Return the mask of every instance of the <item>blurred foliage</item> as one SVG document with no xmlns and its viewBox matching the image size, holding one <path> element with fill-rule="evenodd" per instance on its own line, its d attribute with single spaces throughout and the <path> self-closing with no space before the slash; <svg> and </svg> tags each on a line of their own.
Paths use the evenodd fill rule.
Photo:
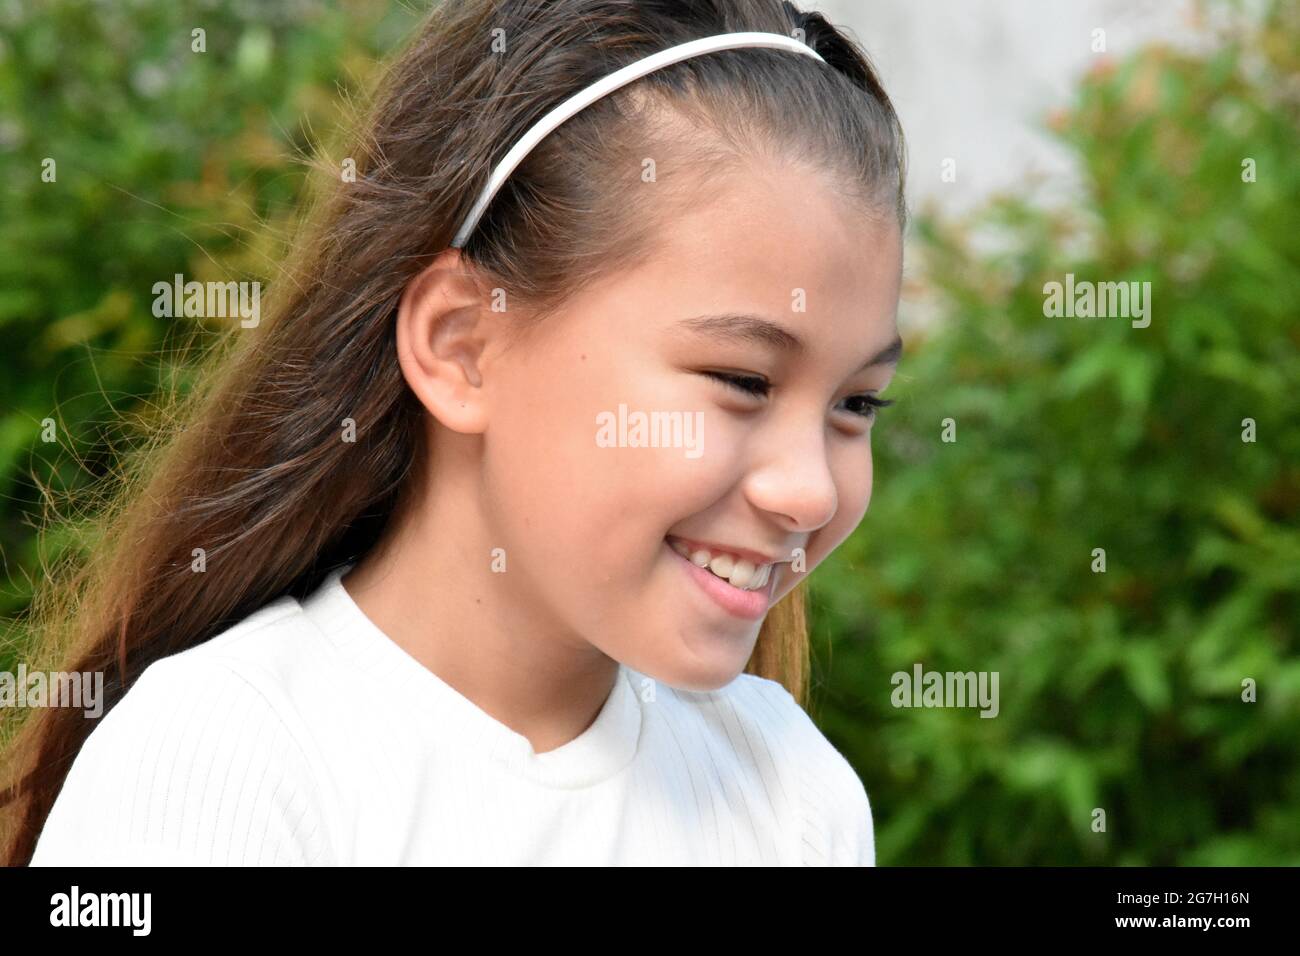
<svg viewBox="0 0 1300 956">
<path fill-rule="evenodd" d="M 336 5 L 311 2 L 190 2 L 57 0 L 0 2 L 0 310 L 0 502 L 0 551 L 8 584 L 0 594 L 0 616 L 26 608 L 45 556 L 52 561 L 64 543 L 56 534 L 39 550 L 31 525 L 42 507 L 32 477 L 62 494 L 86 487 L 109 468 L 124 425 L 151 418 L 159 388 L 185 388 L 195 359 L 186 360 L 180 346 L 210 347 L 225 319 L 154 318 L 152 285 L 182 272 L 187 280 L 269 281 L 299 214 L 306 181 L 305 156 L 343 120 L 342 99 L 353 95 L 419 19 L 418 10 L 377 0 Z M 54 159 L 55 182 L 41 179 L 46 159 Z M 43 420 L 54 420 L 54 441 L 43 440 Z M 202 52 L 196 51 L 195 30 L 202 30 Z"/>
<path fill-rule="evenodd" d="M 1300 381 L 1300 241 L 1293 221 L 1300 196 L 1298 6 L 1279 2 L 1263 20 L 1237 20 L 1208 54 L 1153 47 L 1092 72 L 1050 128 L 1076 153 L 1087 189 L 1073 208 L 1052 209 L 1029 194 L 999 198 L 963 222 L 921 215 L 913 233 L 937 322 L 906 333 L 907 353 L 875 430 L 876 494 L 863 525 L 812 579 L 818 664 L 813 714 L 860 771 L 874 803 L 880 864 L 1300 864 L 1300 662 L 1295 655 L 1300 565 L 1300 430 L 1293 393 Z M 121 423 L 150 415 L 159 387 L 185 386 L 187 366 L 167 343 L 222 321 L 154 318 L 151 285 L 171 277 L 269 280 L 299 212 L 305 184 L 301 159 L 340 118 L 339 99 L 353 94 L 418 19 L 419 11 L 388 3 L 0 2 L 0 335 L 0 549 L 7 579 L 0 614 L 19 613 L 56 535 L 38 549 L 31 523 L 41 504 L 32 479 L 63 493 L 105 474 Z M 982 720 L 974 709 L 894 709 L 890 676 L 919 662 L 928 670 L 1000 672 L 1000 716 Z M 1151 281 L 1152 325 L 1133 329 L 1127 319 L 1045 318 L 1043 286 L 1068 274 L 1096 281 Z M 1258 681 L 1258 703 L 1240 701 L 1245 677 Z M 1094 807 L 1107 811 L 1107 833 L 1090 831 Z M 1258 441 L 1242 443 L 1242 419 L 1257 421 Z M 44 158 L 57 160 L 57 182 L 41 182 Z M 942 419 L 956 421 L 957 442 L 940 441 Z M 1243 158 L 1256 160 L 1257 182 L 1241 181 Z M 1107 572 L 1090 571 L 1096 547 L 1106 548 Z M 40 440 L 45 418 L 57 420 L 57 441 Z M 206 53 L 190 49 L 196 27 L 206 30 Z"/>
<path fill-rule="evenodd" d="M 1046 122 L 1076 156 L 1085 182 L 1075 208 L 1050 208 L 1027 189 L 950 223 L 930 212 L 917 220 L 914 238 L 939 320 L 905 337 L 905 356 L 874 434 L 877 491 L 861 528 L 814 577 L 819 661 L 828 679 L 814 696 L 814 713 L 862 774 L 873 802 L 881 864 L 1300 865 L 1300 660 L 1297 653 L 1300 577 L 1300 230 L 1300 5 L 1279 3 L 1263 18 L 1229 17 L 1212 49 L 1194 54 L 1156 45 L 1087 74 L 1072 105 Z M 919 662 L 926 671 L 998 671 L 1001 714 L 986 720 L 973 708 L 894 708 L 890 676 Z M 1069 273 L 1078 280 L 1151 282 L 1150 326 L 1136 329 L 1127 318 L 1045 318 L 1044 285 Z M 1244 678 L 1258 682 L 1258 702 L 1242 702 Z M 1092 808 L 1106 811 L 1106 833 L 1092 832 Z M 956 442 L 941 441 L 941 421 L 955 420 Z M 1105 548 L 1106 572 L 1092 571 L 1094 548 Z M 1256 182 L 1242 181 L 1245 158 L 1255 160 Z M 1246 418 L 1256 421 L 1257 441 L 1242 441 Z"/>
</svg>

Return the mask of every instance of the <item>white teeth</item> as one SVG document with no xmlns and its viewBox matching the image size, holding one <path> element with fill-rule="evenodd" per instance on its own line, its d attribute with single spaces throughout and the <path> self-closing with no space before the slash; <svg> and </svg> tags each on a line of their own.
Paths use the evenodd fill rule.
<svg viewBox="0 0 1300 956">
<path fill-rule="evenodd" d="M 756 590 L 765 586 L 769 579 L 772 565 L 768 564 L 757 566 L 745 559 L 739 559 L 724 553 L 714 554 L 706 549 L 700 548 L 692 551 L 689 546 L 674 538 L 670 544 L 676 552 L 687 558 L 699 567 L 706 568 L 739 589 Z"/>
<path fill-rule="evenodd" d="M 741 588 L 748 588 L 755 579 L 757 568 L 752 562 L 743 559 L 736 562 L 728 579 L 732 585 Z"/>
<path fill-rule="evenodd" d="M 708 566 L 711 571 L 718 576 L 724 578 L 730 578 L 736 561 L 729 555 L 725 554 L 720 554 L 713 557 L 710 561 Z"/>
<path fill-rule="evenodd" d="M 772 565 L 768 564 L 764 564 L 756 570 L 749 581 L 745 584 L 737 586 L 752 590 L 756 590 L 761 589 L 766 586 L 771 572 Z"/>
</svg>

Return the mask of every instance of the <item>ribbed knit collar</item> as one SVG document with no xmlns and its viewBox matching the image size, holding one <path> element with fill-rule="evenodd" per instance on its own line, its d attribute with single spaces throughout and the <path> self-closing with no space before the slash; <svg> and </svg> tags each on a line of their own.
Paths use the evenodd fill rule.
<svg viewBox="0 0 1300 956">
<path fill-rule="evenodd" d="M 304 612 L 352 664 L 374 675 L 398 699 L 412 708 L 421 719 L 430 719 L 429 734 L 457 741 L 500 762 L 509 770 L 545 786 L 567 789 L 590 786 L 615 775 L 635 757 L 642 724 L 641 705 L 634 686 L 636 675 L 621 663 L 612 691 L 593 724 L 571 742 L 537 755 L 528 739 L 486 713 L 423 665 L 385 634 L 355 602 L 340 581 L 351 565 L 331 571 L 316 591 L 301 601 Z"/>
</svg>

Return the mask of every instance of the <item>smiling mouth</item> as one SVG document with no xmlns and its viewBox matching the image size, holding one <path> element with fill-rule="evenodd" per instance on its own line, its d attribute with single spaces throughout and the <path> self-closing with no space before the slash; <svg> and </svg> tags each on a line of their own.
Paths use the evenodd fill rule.
<svg viewBox="0 0 1300 956">
<path fill-rule="evenodd" d="M 672 549 L 698 567 L 705 570 L 741 591 L 759 591 L 764 589 L 769 582 L 773 567 L 770 563 L 758 565 L 748 560 L 723 551 L 690 545 L 670 535 L 666 539 Z"/>
</svg>

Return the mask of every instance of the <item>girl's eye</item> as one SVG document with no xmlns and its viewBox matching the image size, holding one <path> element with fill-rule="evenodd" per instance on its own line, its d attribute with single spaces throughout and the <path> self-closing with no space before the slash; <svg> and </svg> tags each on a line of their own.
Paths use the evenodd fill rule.
<svg viewBox="0 0 1300 956">
<path fill-rule="evenodd" d="M 771 388 L 770 383 L 760 376 L 746 375 L 735 375 L 724 373 L 707 371 L 703 374 L 751 396 L 762 397 L 767 395 Z M 886 400 L 870 394 L 861 394 L 846 397 L 844 403 L 861 403 L 847 409 L 850 413 L 866 419 L 873 418 L 877 409 L 887 407 L 894 404 L 895 400 Z"/>
<path fill-rule="evenodd" d="M 850 412 L 864 418 L 874 418 L 876 409 L 887 407 L 897 400 L 887 400 L 868 394 L 860 394 L 847 397 L 844 402 L 863 402 L 863 406 L 856 409 L 850 409 Z"/>
<path fill-rule="evenodd" d="M 770 389 L 770 383 L 760 376 L 746 375 L 734 375 L 720 372 L 706 371 L 702 374 L 727 385 L 731 388 L 745 393 L 749 395 L 761 397 L 766 395 Z"/>
</svg>

